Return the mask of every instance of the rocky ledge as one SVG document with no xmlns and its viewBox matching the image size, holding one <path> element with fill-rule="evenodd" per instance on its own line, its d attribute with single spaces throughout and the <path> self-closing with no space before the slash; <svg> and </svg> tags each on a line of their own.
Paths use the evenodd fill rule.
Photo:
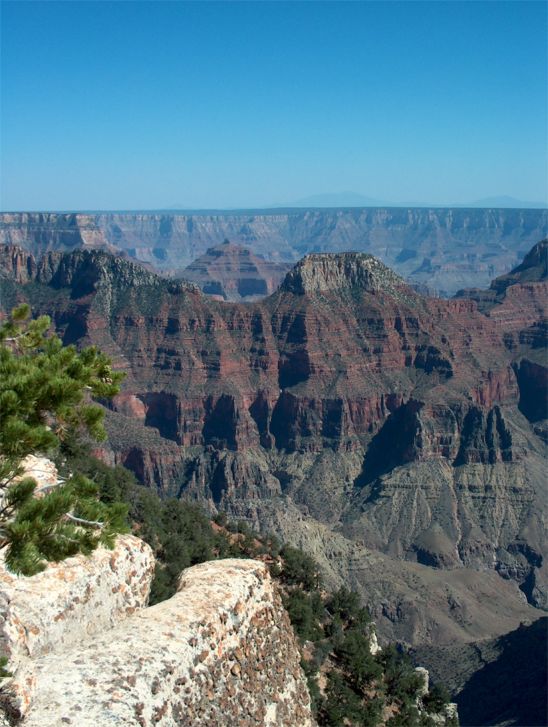
<svg viewBox="0 0 548 727">
<path fill-rule="evenodd" d="M 2 573 L 2 590 L 5 612 L 1 646 L 14 676 L 3 685 L 0 723 L 30 727 L 123 725 L 127 727 L 216 725 L 229 723 L 278 727 L 313 726 L 306 683 L 295 638 L 280 597 L 263 563 L 249 560 L 227 560 L 204 563 L 184 571 L 175 597 L 147 609 L 137 596 L 147 594 L 152 574 L 150 549 L 134 537 L 120 538 L 114 551 L 99 550 L 89 561 L 79 557 L 47 569 L 44 573 L 24 580 Z M 101 577 L 115 570 L 104 563 L 114 563 L 129 550 L 136 559 L 147 557 L 146 566 L 119 570 L 116 585 L 105 589 Z M 119 608 L 118 600 L 125 597 L 133 612 L 127 619 L 128 610 Z M 87 612 L 94 602 L 96 615 Z"/>
</svg>

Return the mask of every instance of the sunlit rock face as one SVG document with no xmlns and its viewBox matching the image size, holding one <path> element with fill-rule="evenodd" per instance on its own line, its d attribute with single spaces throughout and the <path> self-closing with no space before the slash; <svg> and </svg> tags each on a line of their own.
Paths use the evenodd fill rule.
<svg viewBox="0 0 548 727">
<path fill-rule="evenodd" d="M 77 645 L 84 638 L 103 632 L 147 604 L 154 564 L 151 548 L 133 535 L 119 536 L 113 551 L 100 547 L 88 557 L 78 556 L 48 566 L 46 570 L 32 577 L 16 576 L 0 565 L 0 597 L 2 604 L 0 619 L 0 649 L 14 661 L 29 657 L 34 658 L 50 651 Z"/>
<path fill-rule="evenodd" d="M 150 547 L 133 535 L 119 536 L 112 551 L 101 546 L 88 557 L 77 556 L 58 563 L 51 563 L 43 572 L 31 577 L 13 575 L 0 561 L 0 654 L 8 658 L 8 669 L 14 676 L 3 689 L 2 701 L 8 713 L 21 716 L 26 713 L 32 702 L 36 683 L 36 661 L 52 653 L 65 653 L 72 649 L 79 650 L 83 644 L 96 639 L 122 621 L 147 605 L 154 568 L 154 558 Z"/>
<path fill-rule="evenodd" d="M 251 724 L 279 727 L 313 726 L 309 699 L 297 644 L 281 599 L 263 563 L 247 560 L 225 560 L 205 563 L 182 572 L 177 595 L 151 608 L 139 608 L 129 617 L 99 628 L 91 623 L 89 633 L 82 613 L 82 629 L 79 640 L 58 638 L 29 655 L 8 685 L 5 708 L 21 727 L 52 727 L 65 724 L 86 727 L 111 724 L 140 727 L 162 724 L 166 727 L 216 725 L 247 720 Z M 44 586 L 37 581 L 27 600 L 31 614 L 35 602 L 39 605 Z M 96 590 L 95 578 L 89 573 L 88 581 L 89 591 Z M 68 591 L 66 578 L 58 589 Z M 23 620 L 21 626 L 27 630 L 32 622 Z M 136 568 L 136 575 L 149 572 Z M 119 572 L 119 585 L 126 582 Z"/>
</svg>

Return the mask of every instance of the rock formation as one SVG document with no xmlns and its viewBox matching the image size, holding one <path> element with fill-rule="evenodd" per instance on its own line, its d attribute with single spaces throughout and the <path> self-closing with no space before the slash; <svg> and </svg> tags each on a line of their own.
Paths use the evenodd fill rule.
<svg viewBox="0 0 548 727">
<path fill-rule="evenodd" d="M 239 301 L 257 300 L 273 293 L 292 265 L 268 261 L 256 255 L 248 248 L 225 241 L 220 245 L 208 249 L 205 254 L 196 259 L 180 273 L 180 277 L 195 283 L 206 294 L 215 296 L 222 300 Z"/>
<path fill-rule="evenodd" d="M 262 301 L 244 305 L 211 300 L 190 284 L 164 280 L 133 264 L 96 251 L 78 250 L 68 255 L 50 253 L 39 260 L 4 247 L 3 309 L 27 299 L 37 312 L 50 312 L 66 343 L 97 344 L 129 375 L 108 416 L 109 442 L 102 456 L 130 467 L 144 483 L 166 494 L 196 498 L 213 512 L 220 509 L 314 552 L 336 585 L 343 578 L 369 599 L 381 634 L 410 642 L 472 640 L 502 633 L 538 613 L 531 607 L 546 605 L 545 502 L 543 411 L 534 405 L 545 398 L 545 278 L 508 284 L 485 311 L 470 295 L 444 301 L 420 295 L 381 262 L 364 253 L 309 255 L 290 272 L 277 292 Z M 31 284 L 13 283 L 15 270 L 31 272 Z"/>
<path fill-rule="evenodd" d="M 239 720 L 241 724 L 288 727 L 313 725 L 308 693 L 293 632 L 277 591 L 264 564 L 249 560 L 214 561 L 190 568 L 182 574 L 177 595 L 153 607 L 145 608 L 152 574 L 153 559 L 149 547 L 131 535 L 119 539 L 114 551 L 98 550 L 88 559 L 78 556 L 30 578 L 15 578 L 3 569 L 0 589 L 4 605 L 0 649 L 8 657 L 13 676 L 2 688 L 1 698 L 6 721 L 24 727 L 55 727 L 66 724 L 80 727 L 116 724 L 139 727 L 217 725 Z"/>
<path fill-rule="evenodd" d="M 14 678 L 2 686 L 2 702 L 10 716 L 24 715 L 34 699 L 37 660 L 48 654 L 79 649 L 83 641 L 96 639 L 101 634 L 146 605 L 154 568 L 154 560 L 150 547 L 133 536 L 120 536 L 113 551 L 99 547 L 89 558 L 78 556 L 57 564 L 50 564 L 46 570 L 32 577 L 17 576 L 9 572 L 2 561 L 0 565 L 0 654 L 8 657 L 8 667 Z"/>
<path fill-rule="evenodd" d="M 307 253 L 354 250 L 373 254 L 412 282 L 449 295 L 464 287 L 485 287 L 491 279 L 510 270 L 536 241 L 546 236 L 548 228 L 548 211 L 540 209 L 442 209 L 410 208 L 356 208 L 352 209 L 304 209 L 211 213 L 119 214 L 3 213 L 0 217 L 0 242 L 23 247 L 37 256 L 52 250 L 69 251 L 79 247 L 122 251 L 134 258 L 151 263 L 160 270 L 179 271 L 226 239 L 249 248 L 256 254 L 275 262 L 294 262 Z"/>
</svg>

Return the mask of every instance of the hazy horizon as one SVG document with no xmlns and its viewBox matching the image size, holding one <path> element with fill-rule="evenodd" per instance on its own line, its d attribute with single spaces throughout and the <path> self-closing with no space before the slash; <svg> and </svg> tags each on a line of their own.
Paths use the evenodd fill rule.
<svg viewBox="0 0 548 727">
<path fill-rule="evenodd" d="M 548 204 L 546 5 L 542 2 L 236 3 L 15 2 L 2 2 L 2 72 L 0 209 L 7 211 L 54 210 L 232 210 L 303 206 L 308 198 L 340 198 L 341 204 L 320 202 L 318 206 L 362 206 L 427 207 L 476 206 L 484 199 L 511 197 L 520 206 Z M 354 196 L 358 204 L 344 204 L 344 195 Z M 359 205 L 359 196 L 378 204 Z"/>
<path fill-rule="evenodd" d="M 548 210 L 548 203 L 518 200 L 513 198 L 496 197 L 467 203 L 439 204 L 403 203 L 397 204 L 389 202 L 344 204 L 317 203 L 307 202 L 307 198 L 290 203 L 284 204 L 275 203 L 270 205 L 257 206 L 247 205 L 232 207 L 213 206 L 209 207 L 189 207 L 177 204 L 160 207 L 121 207 L 89 208 L 85 207 L 71 208 L 26 208 L 12 209 L 0 208 L 0 214 L 39 213 L 68 214 L 99 214 L 103 213 L 150 214 L 160 213 L 171 214 L 186 213 L 190 214 L 213 213 L 266 212 L 274 214 L 286 210 L 327 209 L 373 209 L 377 208 L 400 209 L 499 209 Z M 310 200 L 316 197 L 339 197 L 338 193 L 333 195 L 311 195 Z"/>
</svg>

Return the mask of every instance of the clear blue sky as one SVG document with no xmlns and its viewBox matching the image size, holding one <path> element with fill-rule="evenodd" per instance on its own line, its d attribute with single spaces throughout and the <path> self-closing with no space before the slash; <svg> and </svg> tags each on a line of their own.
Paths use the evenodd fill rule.
<svg viewBox="0 0 548 727">
<path fill-rule="evenodd" d="M 348 190 L 395 203 L 460 203 L 501 194 L 533 201 L 547 200 L 547 11 L 545 2 L 262 2 L 2 2 L 1 208 L 5 209 L 148 209 L 180 205 L 188 208 L 261 206 L 290 202 L 306 196 Z"/>
</svg>

